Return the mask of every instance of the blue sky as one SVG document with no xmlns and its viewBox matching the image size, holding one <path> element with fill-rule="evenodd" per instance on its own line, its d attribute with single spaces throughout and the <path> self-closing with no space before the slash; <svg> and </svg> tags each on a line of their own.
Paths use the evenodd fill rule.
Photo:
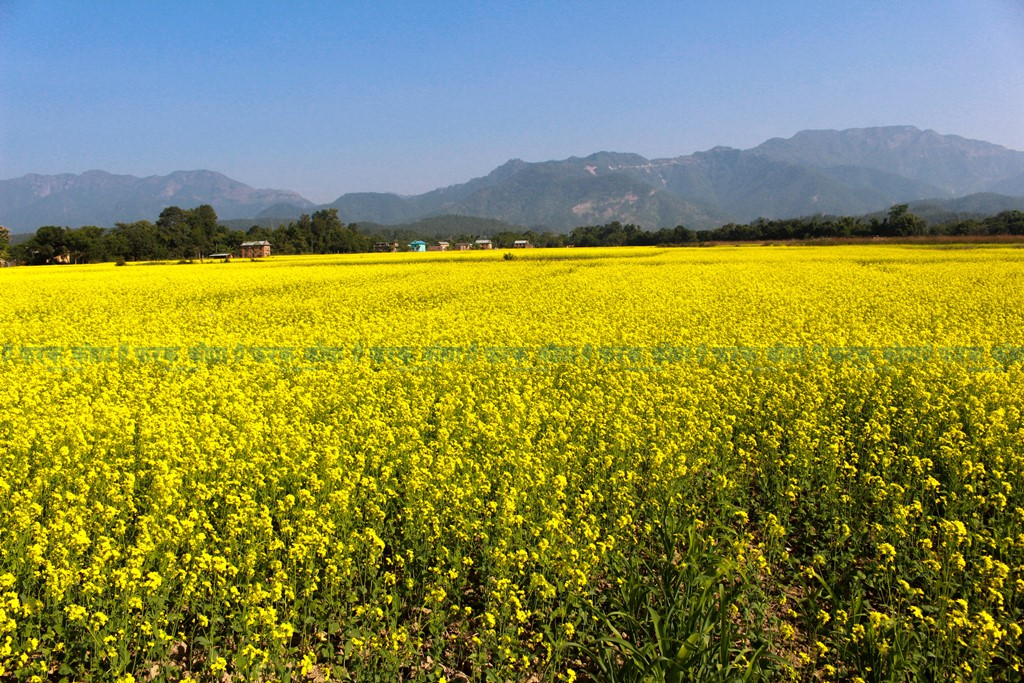
<svg viewBox="0 0 1024 683">
<path fill-rule="evenodd" d="M 686 154 L 720 145 L 744 148 L 805 129 L 907 124 L 1024 149 L 1024 3 L 1013 0 L 842 2 L 687 2 L 458 2 L 151 2 L 0 0 L 0 178 L 101 169 L 141 176 L 207 168 L 254 186 L 296 190 L 313 201 L 328 202 L 348 191 L 388 191 L 413 194 L 479 177 L 511 158 L 539 161 L 608 150 L 662 157 Z"/>
</svg>

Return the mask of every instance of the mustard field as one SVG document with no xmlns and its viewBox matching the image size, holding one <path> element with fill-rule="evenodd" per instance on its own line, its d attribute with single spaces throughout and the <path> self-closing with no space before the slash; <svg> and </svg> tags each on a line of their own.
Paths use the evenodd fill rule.
<svg viewBox="0 0 1024 683">
<path fill-rule="evenodd" d="M 529 250 L 508 261 L 498 252 L 279 257 L 257 262 L 9 268 L 0 275 L 0 680 L 67 681 L 446 681 L 1021 680 L 1024 657 L 1024 248 L 859 247 L 745 247 Z"/>
</svg>

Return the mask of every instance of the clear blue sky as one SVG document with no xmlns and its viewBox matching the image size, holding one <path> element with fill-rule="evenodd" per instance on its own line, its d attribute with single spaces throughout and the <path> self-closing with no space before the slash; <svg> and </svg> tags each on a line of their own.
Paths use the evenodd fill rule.
<svg viewBox="0 0 1024 683">
<path fill-rule="evenodd" d="M 839 2 L 824 1 L 522 2 L 152 2 L 0 0 L 0 178 L 101 169 L 141 176 L 206 168 L 254 186 L 292 189 L 319 203 L 352 191 L 420 192 L 482 176 L 510 158 L 538 161 L 611 150 L 664 158 L 724 145 L 745 148 L 804 129 L 908 124 L 1024 149 L 1024 3 L 1014 0 Z"/>
</svg>

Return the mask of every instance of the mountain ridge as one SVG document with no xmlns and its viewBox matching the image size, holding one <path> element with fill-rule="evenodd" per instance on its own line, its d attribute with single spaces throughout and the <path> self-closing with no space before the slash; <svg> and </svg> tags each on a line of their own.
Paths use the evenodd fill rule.
<svg viewBox="0 0 1024 683">
<path fill-rule="evenodd" d="M 176 171 L 165 176 L 153 175 L 141 177 L 90 169 L 82 174 L 64 174 L 52 175 L 30 174 L 9 180 L 0 181 L 0 223 L 21 231 L 47 225 L 97 225 L 111 228 L 114 223 L 141 220 L 154 220 L 166 206 L 175 205 L 186 207 L 207 203 L 214 204 L 219 216 L 226 219 L 251 217 L 268 206 L 285 203 L 312 210 L 316 205 L 292 191 L 255 189 L 217 172 L 208 170 Z"/>
<path fill-rule="evenodd" d="M 600 151 L 581 157 L 535 162 L 512 158 L 484 176 L 411 196 L 382 192 L 344 193 L 330 203 L 318 205 L 289 190 L 256 189 L 213 171 L 178 171 L 168 175 L 139 178 L 98 171 L 48 176 L 32 174 L 0 182 L 0 222 L 19 232 L 50 224 L 109 224 L 154 219 L 165 206 L 211 204 L 222 219 L 271 218 L 286 220 L 323 208 L 336 208 L 344 221 L 401 224 L 444 215 L 472 215 L 513 224 L 564 230 L 616 220 L 653 229 L 681 224 L 698 229 L 759 218 L 782 218 L 812 214 L 859 215 L 886 209 L 894 204 L 926 200 L 943 201 L 971 195 L 1024 196 L 1024 153 L 987 142 L 906 125 L 867 128 L 803 130 L 788 138 L 775 137 L 747 150 L 721 146 L 687 155 L 649 159 L 635 153 Z"/>
</svg>

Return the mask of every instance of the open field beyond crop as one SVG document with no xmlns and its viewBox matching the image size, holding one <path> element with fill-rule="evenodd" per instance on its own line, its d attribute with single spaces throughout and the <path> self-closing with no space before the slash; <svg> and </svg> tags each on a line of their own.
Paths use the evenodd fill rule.
<svg viewBox="0 0 1024 683">
<path fill-rule="evenodd" d="M 506 261 L 500 253 L 395 254 L 275 258 L 260 262 L 0 269 L 0 680 L 479 680 L 483 681 L 662 680 L 1020 680 L 1024 656 L 1024 248 L 857 245 L 840 247 L 530 250 Z"/>
</svg>

